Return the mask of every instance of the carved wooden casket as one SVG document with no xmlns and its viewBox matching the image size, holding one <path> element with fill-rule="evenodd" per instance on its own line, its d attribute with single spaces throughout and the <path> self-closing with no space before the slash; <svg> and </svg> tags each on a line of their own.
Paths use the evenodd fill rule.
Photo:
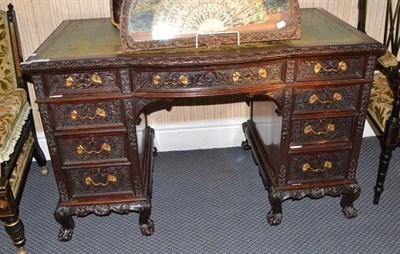
<svg viewBox="0 0 400 254">
<path fill-rule="evenodd" d="M 112 21 L 120 30 L 121 45 L 124 52 L 172 48 L 193 47 L 200 47 L 217 48 L 224 44 L 236 44 L 281 40 L 300 39 L 300 12 L 297 0 L 210 0 L 206 1 L 194 0 L 111 0 Z"/>
</svg>

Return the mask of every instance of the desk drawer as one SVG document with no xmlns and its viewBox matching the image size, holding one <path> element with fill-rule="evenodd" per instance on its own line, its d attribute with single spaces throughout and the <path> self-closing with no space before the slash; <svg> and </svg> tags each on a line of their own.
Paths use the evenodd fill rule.
<svg viewBox="0 0 400 254">
<path fill-rule="evenodd" d="M 292 127 L 291 140 L 292 144 L 297 144 L 297 145 L 310 143 L 341 142 L 345 142 L 350 141 L 351 137 L 354 116 L 342 116 L 340 117 L 330 117 L 314 119 L 298 119 L 292 121 Z"/>
<path fill-rule="evenodd" d="M 305 113 L 323 111 L 334 111 L 355 110 L 357 109 L 359 93 L 360 93 L 360 85 L 353 85 L 351 86 L 344 86 L 319 87 L 304 89 L 296 89 L 294 101 L 294 113 Z"/>
<path fill-rule="evenodd" d="M 56 130 L 86 128 L 96 128 L 113 127 L 124 126 L 123 108 L 121 100 L 114 100 L 112 101 L 91 102 L 68 104 L 55 104 L 51 105 L 55 126 Z"/>
<path fill-rule="evenodd" d="M 117 75 L 116 71 L 91 71 L 87 72 L 61 73 L 48 76 L 48 86 L 49 96 L 54 95 L 73 93 L 92 92 L 100 92 L 104 91 L 111 92 L 120 92 L 121 90 L 118 82 Z"/>
<path fill-rule="evenodd" d="M 298 69 L 296 81 L 328 80 L 335 79 L 363 78 L 364 73 L 363 73 L 365 66 L 365 59 L 363 56 L 350 58 L 346 56 L 346 57 L 333 58 L 321 59 L 306 59 L 297 61 L 297 71 Z"/>
<path fill-rule="evenodd" d="M 233 67 L 229 69 L 189 71 L 181 72 L 177 71 L 165 72 L 135 72 L 135 89 L 182 89 L 208 87 L 214 87 L 233 86 L 266 83 L 282 83 L 282 70 L 284 66 L 285 62 L 278 62 L 264 65 L 241 68 L 235 68 Z"/>
<path fill-rule="evenodd" d="M 71 164 L 79 164 L 89 162 L 95 163 L 109 161 L 113 161 L 117 162 L 128 161 L 128 147 L 127 143 L 128 137 L 124 134 L 110 134 L 106 135 L 99 135 L 68 137 L 62 137 L 58 139 L 59 146 L 61 151 L 60 152 L 62 159 L 64 165 Z"/>
<path fill-rule="evenodd" d="M 306 154 L 294 154 L 290 155 L 289 166 L 289 173 L 288 184 L 297 184 L 309 182 L 339 180 L 346 179 L 349 165 L 350 151 L 348 150 L 341 151 L 323 152 L 309 152 Z"/>
<path fill-rule="evenodd" d="M 70 184 L 71 197 L 92 197 L 98 195 L 105 195 L 109 194 L 112 195 L 125 193 L 133 193 L 132 186 L 133 181 L 130 176 L 130 166 L 116 166 L 92 168 L 88 169 L 84 168 L 68 169 L 67 172 L 67 177 Z"/>
</svg>

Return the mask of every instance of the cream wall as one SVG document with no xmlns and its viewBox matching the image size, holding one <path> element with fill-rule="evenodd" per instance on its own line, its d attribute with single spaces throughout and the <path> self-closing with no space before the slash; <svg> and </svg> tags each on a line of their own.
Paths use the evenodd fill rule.
<svg viewBox="0 0 400 254">
<path fill-rule="evenodd" d="M 12 3 L 16 11 L 24 59 L 38 47 L 52 32 L 63 20 L 70 19 L 105 17 L 110 17 L 109 0 L 0 0 L 0 9 L 5 10 L 8 3 Z M 248 106 L 242 102 L 238 102 L 237 97 L 222 101 L 221 99 L 212 99 L 213 105 L 201 105 L 207 100 L 203 99 L 195 106 L 187 106 L 187 101 L 179 102 L 179 106 L 173 107 L 171 111 L 167 113 L 163 110 L 151 114 L 148 122 L 152 125 L 172 123 L 201 121 L 238 118 L 248 118 Z M 324 8 L 354 26 L 357 24 L 358 0 L 299 0 L 300 8 L 319 7 Z M 386 0 L 369 0 L 367 24 L 367 33 L 378 40 L 382 37 L 381 32 L 382 30 L 385 5 Z M 35 120 L 39 132 L 43 131 L 41 124 L 35 105 L 34 104 Z"/>
</svg>

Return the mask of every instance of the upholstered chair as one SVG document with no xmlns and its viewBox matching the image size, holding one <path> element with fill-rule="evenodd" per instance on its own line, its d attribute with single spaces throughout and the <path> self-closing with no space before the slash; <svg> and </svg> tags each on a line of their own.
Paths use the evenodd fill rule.
<svg viewBox="0 0 400 254">
<path fill-rule="evenodd" d="M 46 160 L 38 144 L 32 116 L 32 112 L 29 100 L 27 85 L 23 78 L 19 69 L 19 65 L 21 61 L 17 27 L 12 5 L 9 5 L 8 12 L 0 11 L 0 166 L 0 219 L 4 222 L 5 229 L 13 241 L 18 248 L 18 253 L 27 253 L 24 247 L 25 241 L 24 230 L 24 226 L 19 216 L 19 204 L 27 175 L 32 161 L 33 156 L 41 168 L 42 174 L 46 173 Z"/>
<path fill-rule="evenodd" d="M 387 48 L 386 54 L 378 58 L 374 80 L 372 86 L 368 111 L 368 119 L 380 140 L 381 146 L 381 154 L 379 158 L 379 165 L 377 179 L 374 189 L 375 192 L 373 202 L 376 206 L 380 201 L 380 197 L 384 189 L 384 183 L 393 150 L 400 145 L 400 120 L 399 116 L 400 106 L 400 89 L 399 66 L 397 58 L 400 44 L 399 24 L 400 25 L 399 15 L 400 11 L 400 0 L 386 0 L 386 6 L 385 23 L 383 43 Z M 359 0 L 360 13 L 358 27 L 360 30 L 365 31 L 365 23 L 367 15 L 367 0 Z"/>
</svg>

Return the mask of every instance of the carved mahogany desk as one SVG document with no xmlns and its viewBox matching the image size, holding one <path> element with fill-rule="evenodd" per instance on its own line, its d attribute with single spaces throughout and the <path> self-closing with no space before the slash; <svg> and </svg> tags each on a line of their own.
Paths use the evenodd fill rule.
<svg viewBox="0 0 400 254">
<path fill-rule="evenodd" d="M 321 9 L 302 10 L 302 40 L 223 46 L 218 49 L 176 49 L 127 54 L 120 53 L 119 31 L 106 19 L 64 21 L 23 66 L 23 71 L 30 76 L 35 88 L 60 197 L 54 218 L 62 225 L 58 239 L 65 241 L 71 240 L 74 226 L 72 216 L 107 215 L 113 212 L 122 214 L 134 211 L 139 213 L 139 224 L 143 235 L 153 235 L 153 223 L 150 218 L 151 205 L 154 130 L 149 126 L 139 130 L 139 123 L 145 116 L 146 105 L 158 100 L 192 97 L 247 94 L 251 100 L 251 119 L 243 124 L 246 139 L 242 147 L 251 149 L 268 193 L 268 197 L 272 208 L 268 215 L 269 224 L 280 224 L 282 217 L 282 202 L 287 199 L 318 198 L 325 196 L 342 196 L 340 204 L 347 218 L 358 216 L 353 204 L 361 191 L 355 177 L 375 61 L 384 50 L 382 45 Z M 267 119 L 262 113 L 271 102 L 276 105 L 276 115 Z M 267 121 L 275 125 L 268 129 Z M 139 141 L 139 131 L 144 131 Z"/>
</svg>

